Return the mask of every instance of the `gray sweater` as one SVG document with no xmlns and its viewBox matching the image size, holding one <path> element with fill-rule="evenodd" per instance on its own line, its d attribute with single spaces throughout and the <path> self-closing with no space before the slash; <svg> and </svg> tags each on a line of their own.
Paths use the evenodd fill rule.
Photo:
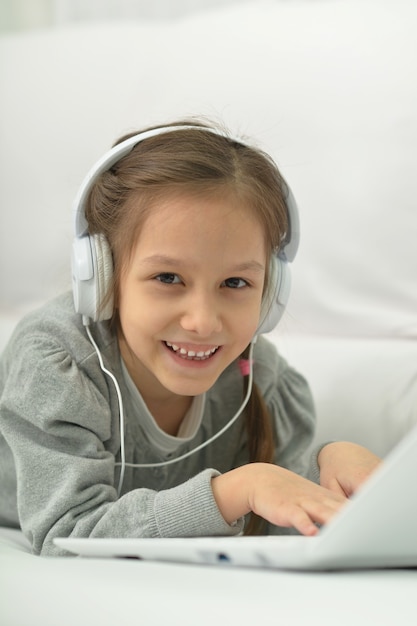
<svg viewBox="0 0 417 626">
<path fill-rule="evenodd" d="M 64 553 L 53 544 L 53 537 L 161 537 L 207 535 L 233 535 L 242 531 L 243 519 L 232 525 L 226 523 L 217 507 L 211 488 L 212 477 L 246 463 L 249 459 L 241 417 L 221 437 L 200 451 L 178 463 L 158 468 L 126 468 L 121 497 L 117 495 L 120 456 L 119 407 L 114 384 L 101 370 L 96 353 L 87 336 L 80 317 L 74 313 L 71 294 L 65 294 L 27 317 L 19 323 L 0 360 L 0 525 L 21 527 L 37 554 L 55 555 Z M 261 337 L 254 348 L 254 377 L 272 414 L 277 435 L 276 463 L 306 476 L 309 469 L 308 448 L 311 442 L 315 418 L 310 391 L 304 379 L 287 364 L 270 342 Z M 126 461 L 130 463 L 153 463 L 165 460 L 169 453 L 164 454 L 149 441 L 123 374 L 117 339 L 106 322 L 92 325 L 92 333 L 102 353 L 104 364 L 117 377 L 124 402 Z M 182 443 L 175 452 L 177 456 L 195 447 L 220 430 L 240 407 L 243 395 L 243 380 L 238 367 L 233 362 L 206 394 L 202 422 L 193 438 Z M 284 529 L 269 528 L 269 532 L 278 533 Z"/>
</svg>

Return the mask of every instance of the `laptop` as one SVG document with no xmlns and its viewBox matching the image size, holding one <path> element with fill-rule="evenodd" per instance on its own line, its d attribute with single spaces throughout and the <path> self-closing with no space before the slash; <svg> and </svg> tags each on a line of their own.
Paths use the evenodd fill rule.
<svg viewBox="0 0 417 626">
<path fill-rule="evenodd" d="M 417 487 L 415 482 L 417 474 L 417 426 L 390 453 L 378 468 L 328 524 L 322 527 L 316 536 L 308 537 L 300 535 L 217 537 L 168 538 L 54 538 L 56 545 L 75 554 L 86 557 L 131 558 L 168 562 L 294 570 L 346 570 L 369 568 L 417 568 Z"/>
</svg>

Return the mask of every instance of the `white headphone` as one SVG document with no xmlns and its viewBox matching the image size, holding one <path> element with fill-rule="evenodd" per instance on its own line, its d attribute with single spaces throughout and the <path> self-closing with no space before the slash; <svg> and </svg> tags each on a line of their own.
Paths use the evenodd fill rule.
<svg viewBox="0 0 417 626">
<path fill-rule="evenodd" d="M 162 134 L 192 129 L 209 132 L 246 146 L 242 141 L 211 127 L 185 125 L 161 127 L 140 133 L 131 137 L 112 148 L 93 166 L 80 187 L 74 203 L 75 221 L 75 236 L 72 249 L 72 282 L 75 311 L 82 315 L 86 323 L 106 320 L 111 318 L 113 313 L 113 302 L 111 297 L 105 307 L 101 305 L 110 287 L 113 271 L 112 253 L 108 242 L 103 234 L 89 235 L 88 224 L 85 215 L 85 206 L 90 192 L 97 178 L 130 152 L 137 144 L 149 138 Z M 271 259 L 269 283 L 269 288 L 263 300 L 260 324 L 256 334 L 269 332 L 275 327 L 282 316 L 289 298 L 291 280 L 288 263 L 293 261 L 296 255 L 299 243 L 299 219 L 297 205 L 290 189 L 287 185 L 286 205 L 288 217 L 288 228 L 287 235 L 276 255 Z"/>
</svg>

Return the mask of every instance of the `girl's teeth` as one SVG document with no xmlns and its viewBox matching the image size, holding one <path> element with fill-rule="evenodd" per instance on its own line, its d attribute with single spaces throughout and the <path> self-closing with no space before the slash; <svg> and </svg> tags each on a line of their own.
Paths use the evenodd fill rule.
<svg viewBox="0 0 417 626">
<path fill-rule="evenodd" d="M 178 352 L 178 354 L 187 358 L 195 358 L 200 359 L 207 358 L 216 352 L 218 346 L 215 347 L 206 351 L 199 351 L 197 352 L 192 350 L 188 351 L 187 350 L 169 342 L 166 342 L 167 346 L 171 348 L 174 352 Z"/>
</svg>

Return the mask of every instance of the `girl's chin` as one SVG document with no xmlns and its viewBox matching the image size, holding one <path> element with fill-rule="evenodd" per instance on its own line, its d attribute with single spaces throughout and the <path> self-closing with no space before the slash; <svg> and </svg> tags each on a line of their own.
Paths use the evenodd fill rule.
<svg viewBox="0 0 417 626">
<path fill-rule="evenodd" d="M 197 396 L 206 392 L 214 385 L 220 374 L 217 374 L 213 376 L 206 376 L 197 378 L 182 376 L 174 376 L 166 373 L 159 378 L 159 382 L 165 390 L 166 390 L 177 396 Z"/>
</svg>

